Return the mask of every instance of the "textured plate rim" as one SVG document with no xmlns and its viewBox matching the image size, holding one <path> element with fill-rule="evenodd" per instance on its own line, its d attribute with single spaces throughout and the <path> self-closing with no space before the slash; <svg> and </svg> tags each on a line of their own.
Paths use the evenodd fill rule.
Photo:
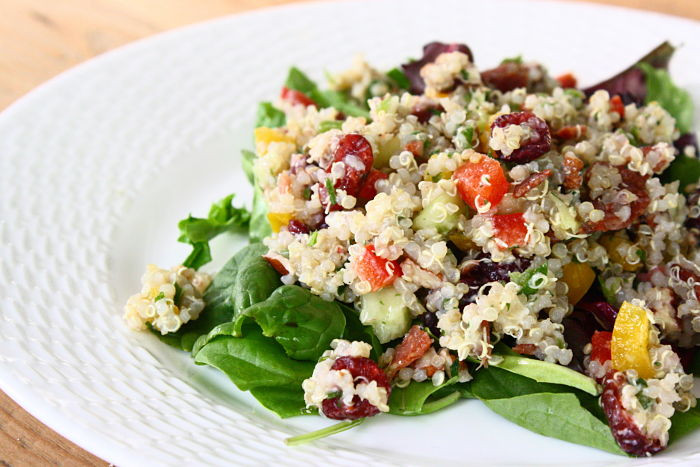
<svg viewBox="0 0 700 467">
<path fill-rule="evenodd" d="M 207 28 L 214 24 L 227 22 L 234 18 L 264 16 L 273 11 L 288 11 L 321 8 L 330 8 L 332 4 L 346 4 L 359 3 L 363 0 L 308 0 L 292 4 L 271 6 L 219 17 L 179 27 L 138 39 L 96 56 L 63 71 L 34 88 L 14 101 L 0 113 L 0 125 L 11 124 L 14 114 L 40 100 L 63 82 L 79 78 L 82 73 L 101 68 L 103 64 L 123 55 L 129 55 L 134 51 L 166 41 L 183 33 Z M 9 397 L 40 422 L 67 439 L 101 459 L 119 465 L 134 465 L 143 463 L 110 439 L 96 436 L 90 430 L 79 423 L 66 418 L 61 411 L 44 400 L 34 391 L 27 391 L 27 386 L 14 380 L 9 370 L 0 365 L 0 387 Z M 682 23 L 687 26 L 700 27 L 700 21 L 660 12 L 641 10 L 621 6 L 600 4 L 584 1 L 556 0 L 528 0 L 535 6 L 549 8 L 553 7 L 572 10 L 585 10 L 612 11 L 640 17 L 656 17 L 659 21 Z M 658 461 L 672 461 L 666 457 Z M 507 3 L 513 0 L 503 0 Z"/>
</svg>

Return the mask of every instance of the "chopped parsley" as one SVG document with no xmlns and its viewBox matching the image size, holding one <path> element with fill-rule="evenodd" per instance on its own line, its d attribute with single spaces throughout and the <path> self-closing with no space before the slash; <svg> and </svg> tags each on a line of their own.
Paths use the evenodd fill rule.
<svg viewBox="0 0 700 467">
<path fill-rule="evenodd" d="M 327 178 L 325 182 L 325 186 L 327 190 L 329 198 L 330 204 L 332 205 L 336 204 L 336 192 L 332 182 L 330 178 Z"/>
</svg>

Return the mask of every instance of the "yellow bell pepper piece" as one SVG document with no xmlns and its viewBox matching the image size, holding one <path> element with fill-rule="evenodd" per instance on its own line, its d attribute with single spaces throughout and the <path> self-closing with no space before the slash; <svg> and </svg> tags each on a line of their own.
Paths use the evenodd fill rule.
<svg viewBox="0 0 700 467">
<path fill-rule="evenodd" d="M 609 257 L 612 262 L 622 265 L 624 271 L 633 272 L 639 270 L 643 265 L 641 259 L 633 263 L 630 263 L 626 256 L 630 248 L 634 248 L 634 244 L 627 239 L 626 237 L 618 235 L 605 235 L 598 241 L 602 246 L 606 248 Z M 635 249 L 636 252 L 641 250 Z"/>
<path fill-rule="evenodd" d="M 267 148 L 270 143 L 277 142 L 295 143 L 295 139 L 288 135 L 287 135 L 281 130 L 273 128 L 263 127 L 259 127 L 254 130 L 254 135 L 256 146 L 258 156 L 263 156 L 267 153 Z"/>
<path fill-rule="evenodd" d="M 650 323 L 645 309 L 625 301 L 621 306 L 615 321 L 611 343 L 612 365 L 615 370 L 622 371 L 634 369 L 642 379 L 652 378 L 656 375 L 652 366 L 648 348 Z"/>
<path fill-rule="evenodd" d="M 292 213 L 268 213 L 267 216 L 268 220 L 270 223 L 272 231 L 276 233 L 279 232 L 282 227 L 288 225 L 292 218 Z"/>
<path fill-rule="evenodd" d="M 563 276 L 562 280 L 567 284 L 568 288 L 567 295 L 569 303 L 573 305 L 579 302 L 589 289 L 595 280 L 596 275 L 592 268 L 586 263 L 576 263 L 572 262 L 563 266 Z"/>
</svg>

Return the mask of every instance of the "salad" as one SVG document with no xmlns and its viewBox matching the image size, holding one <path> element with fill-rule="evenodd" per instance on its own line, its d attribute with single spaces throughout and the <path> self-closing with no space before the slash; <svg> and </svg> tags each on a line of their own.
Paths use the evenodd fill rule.
<svg viewBox="0 0 700 467">
<path fill-rule="evenodd" d="M 191 353 L 195 363 L 216 367 L 280 418 L 312 414 L 340 421 L 322 430 L 287 440 L 294 445 L 346 430 L 375 416 L 413 416 L 458 409 L 460 399 L 477 399 L 499 415 L 540 434 L 620 454 L 649 457 L 700 426 L 700 414 L 692 391 L 698 364 L 694 347 L 700 343 L 700 200 L 698 147 L 692 130 L 693 108 L 689 95 L 673 83 L 666 68 L 675 49 L 666 42 L 616 76 L 594 86 L 581 89 L 572 73 L 553 78 L 544 66 L 519 57 L 504 59 L 496 68 L 481 70 L 468 45 L 433 42 L 424 47 L 422 56 L 383 73 L 358 57 L 348 71 L 329 76 L 329 89 L 323 89 L 297 68 L 291 68 L 277 101 L 259 104 L 253 151 L 243 150 L 243 168 L 255 191 L 251 210 L 234 206 L 232 194 L 213 204 L 207 217 L 188 217 L 179 223 L 180 240 L 193 246 L 183 263 L 168 270 L 149 264 L 140 291 L 127 301 L 124 317 L 131 328 L 152 331 L 166 343 Z M 246 231 L 251 241 L 212 276 L 200 268 L 211 260 L 209 241 L 218 234 Z"/>
</svg>

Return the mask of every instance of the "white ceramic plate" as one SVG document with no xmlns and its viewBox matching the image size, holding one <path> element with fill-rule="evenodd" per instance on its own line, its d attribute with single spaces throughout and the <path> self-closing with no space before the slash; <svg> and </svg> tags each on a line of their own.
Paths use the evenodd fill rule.
<svg viewBox="0 0 700 467">
<path fill-rule="evenodd" d="M 234 191 L 247 203 L 251 192 L 239 168 L 239 149 L 251 146 L 252 122 L 257 101 L 276 96 L 289 65 L 296 64 L 320 79 L 323 69 L 339 70 L 349 65 L 353 53 L 364 52 L 372 63 L 388 68 L 420 53 L 422 44 L 432 40 L 467 42 L 482 68 L 519 53 L 546 63 L 554 74 L 574 70 L 584 84 L 616 72 L 665 39 L 684 44 L 673 61 L 673 77 L 700 101 L 700 79 L 697 74 L 700 45 L 700 24 L 659 15 L 579 4 L 514 1 L 399 1 L 306 4 L 239 15 L 163 34 L 114 51 L 67 72 L 29 94 L 0 115 L 0 387 L 43 422 L 100 457 L 119 465 L 188 464 L 360 464 L 612 464 L 629 462 L 609 454 L 536 435 L 497 417 L 476 401 L 466 401 L 438 414 L 418 418 L 378 417 L 354 430 L 310 446 L 287 448 L 283 438 L 325 425 L 316 416 L 281 421 L 211 368 L 195 367 L 187 355 L 161 344 L 152 335 L 129 332 L 121 319 L 123 302 L 136 289 L 145 264 L 175 265 L 188 253 L 186 246 L 176 243 L 178 220 L 190 212 L 204 214 L 210 202 Z M 655 462 L 700 461 L 698 434 L 674 445 Z M 244 238 L 216 240 L 213 252 L 223 260 L 244 242 Z"/>
</svg>

